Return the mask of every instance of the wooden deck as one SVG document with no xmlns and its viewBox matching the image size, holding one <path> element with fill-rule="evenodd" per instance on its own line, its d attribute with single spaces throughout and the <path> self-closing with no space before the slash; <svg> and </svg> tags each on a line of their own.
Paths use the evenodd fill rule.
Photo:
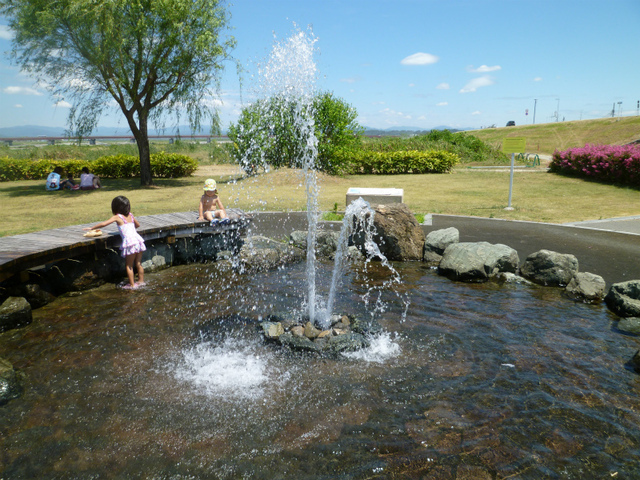
<svg viewBox="0 0 640 480">
<path fill-rule="evenodd" d="M 82 236 L 87 232 L 83 228 L 93 226 L 96 223 L 76 225 L 49 230 L 0 238 L 0 282 L 24 270 L 55 261 L 90 252 L 100 251 L 109 248 L 118 248 L 121 242 L 116 223 L 102 229 L 103 236 L 91 238 Z M 197 234 L 221 232 L 246 227 L 251 220 L 250 216 L 238 209 L 227 209 L 231 224 L 210 226 L 208 222 L 198 220 L 198 212 L 183 212 L 136 217 L 140 225 L 138 232 L 146 241 L 169 237 L 183 237 Z"/>
</svg>

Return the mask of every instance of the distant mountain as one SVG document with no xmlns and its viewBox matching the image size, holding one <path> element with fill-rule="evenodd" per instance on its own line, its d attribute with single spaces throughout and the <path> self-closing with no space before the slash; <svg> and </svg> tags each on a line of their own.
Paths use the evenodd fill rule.
<svg viewBox="0 0 640 480">
<path fill-rule="evenodd" d="M 51 127 L 32 125 L 22 125 L 24 126 L 6 127 L 0 128 L 0 138 L 31 137 L 45 136 L 48 137 L 61 137 L 65 135 L 66 127 Z M 163 130 L 157 130 L 153 129 L 149 130 L 149 136 L 166 135 L 170 135 L 186 137 L 193 135 L 189 126 L 183 125 L 184 126 L 166 128 Z M 128 127 L 99 127 L 92 132 L 91 136 L 130 136 L 131 132 Z M 208 135 L 210 131 L 209 127 L 200 129 L 199 133 L 194 133 L 197 135 Z"/>
<path fill-rule="evenodd" d="M 365 135 L 409 135 L 409 134 L 413 135 L 419 133 L 427 133 L 432 130 L 448 130 L 452 132 L 460 131 L 465 129 L 456 128 L 442 125 L 430 128 L 425 128 L 409 126 L 397 126 L 384 129 L 378 129 L 370 127 L 364 127 L 365 131 Z"/>
</svg>

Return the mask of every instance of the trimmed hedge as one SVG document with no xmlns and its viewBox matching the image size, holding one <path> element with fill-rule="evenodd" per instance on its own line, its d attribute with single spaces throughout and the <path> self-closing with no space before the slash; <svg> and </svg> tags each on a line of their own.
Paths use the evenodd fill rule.
<svg viewBox="0 0 640 480">
<path fill-rule="evenodd" d="M 640 188 L 640 146 L 636 145 L 613 146 L 609 145 L 594 145 L 588 144 L 584 147 L 570 149 L 563 151 L 555 151 L 551 162 L 549 166 L 550 172 L 555 173 L 592 179 L 598 181 L 635 186 Z"/>
<path fill-rule="evenodd" d="M 30 180 L 45 179 L 55 167 L 59 166 L 74 177 L 79 177 L 82 168 L 86 166 L 93 173 L 104 178 L 131 178 L 140 176 L 140 162 L 137 156 L 119 154 L 121 155 L 104 156 L 94 161 L 80 160 L 56 160 L 52 159 L 28 160 L 21 160 L 4 157 L 0 158 L 0 181 Z M 198 166 L 197 161 L 186 155 L 162 152 L 151 155 L 151 168 L 152 176 L 156 178 L 173 178 L 189 176 L 195 172 Z"/>
<path fill-rule="evenodd" d="M 343 172 L 349 174 L 379 174 L 383 175 L 406 174 L 447 173 L 460 161 L 460 157 L 455 154 L 441 150 L 420 151 L 416 150 L 383 152 L 360 150 L 344 150 L 334 154 L 343 157 L 340 162 L 343 167 Z"/>
</svg>

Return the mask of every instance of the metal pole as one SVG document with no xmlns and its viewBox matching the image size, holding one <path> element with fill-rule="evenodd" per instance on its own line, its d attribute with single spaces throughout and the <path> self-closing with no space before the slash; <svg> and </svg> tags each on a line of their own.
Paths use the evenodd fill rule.
<svg viewBox="0 0 640 480">
<path fill-rule="evenodd" d="M 515 155 L 513 152 L 511 155 L 511 162 L 510 177 L 509 194 L 508 203 L 508 207 L 504 209 L 507 210 L 513 210 L 513 207 L 511 206 L 512 198 L 513 179 L 514 175 L 514 161 Z"/>
<path fill-rule="evenodd" d="M 536 109 L 537 103 L 537 99 L 534 99 L 534 105 L 533 120 L 533 124 L 535 124 Z"/>
</svg>

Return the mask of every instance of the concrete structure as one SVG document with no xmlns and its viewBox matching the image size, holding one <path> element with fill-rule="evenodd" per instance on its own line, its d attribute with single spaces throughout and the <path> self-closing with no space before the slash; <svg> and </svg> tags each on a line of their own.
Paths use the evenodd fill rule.
<svg viewBox="0 0 640 480">
<path fill-rule="evenodd" d="M 403 203 L 403 189 L 393 188 L 349 188 L 346 195 L 346 204 L 347 206 L 357 199 L 361 197 L 372 205 L 380 204 Z"/>
</svg>

